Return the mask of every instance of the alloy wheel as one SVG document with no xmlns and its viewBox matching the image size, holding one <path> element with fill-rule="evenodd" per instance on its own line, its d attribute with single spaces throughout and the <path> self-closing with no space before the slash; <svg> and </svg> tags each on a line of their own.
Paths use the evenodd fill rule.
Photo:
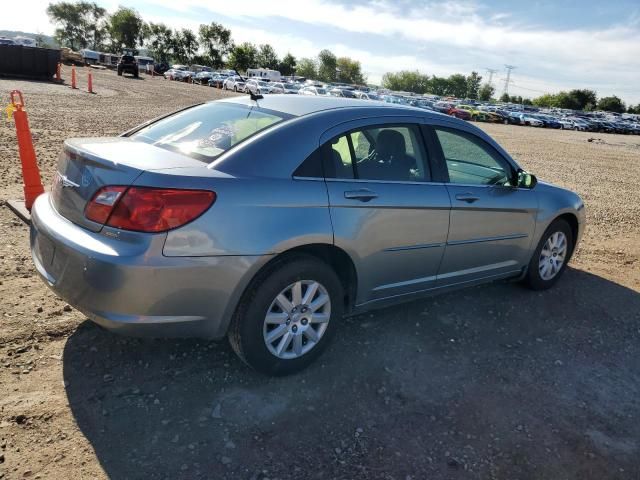
<svg viewBox="0 0 640 480">
<path fill-rule="evenodd" d="M 299 280 L 283 289 L 275 298 L 268 309 L 263 323 L 263 338 L 270 353 L 279 358 L 288 360 L 298 358 L 312 350 L 320 341 L 327 329 L 331 314 L 331 300 L 327 290 L 322 284 L 313 280 Z"/>
<path fill-rule="evenodd" d="M 561 269 L 565 261 L 567 252 L 567 244 L 568 244 L 566 236 L 563 232 L 558 231 L 550 235 L 543 247 L 539 259 L 539 272 L 542 280 L 548 281 L 554 278 Z"/>
</svg>

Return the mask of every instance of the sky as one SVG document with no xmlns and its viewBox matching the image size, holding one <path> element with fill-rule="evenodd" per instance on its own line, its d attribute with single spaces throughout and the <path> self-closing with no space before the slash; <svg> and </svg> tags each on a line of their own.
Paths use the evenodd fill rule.
<svg viewBox="0 0 640 480">
<path fill-rule="evenodd" d="M 379 83 L 384 72 L 406 69 L 417 70 L 430 75 L 468 74 L 475 70 L 488 80 L 487 69 L 496 69 L 493 80 L 498 96 L 505 87 L 505 65 L 514 65 L 508 93 L 528 97 L 575 88 L 595 89 L 601 97 L 616 94 L 628 103 L 640 104 L 640 1 L 636 0 L 415 0 L 278 0 L 203 1 L 199 0 L 95 0 L 112 13 L 120 4 L 136 9 L 146 21 L 163 22 L 173 28 L 197 28 L 201 23 L 218 22 L 231 29 L 235 42 L 270 43 L 281 56 L 289 52 L 298 57 L 312 57 L 326 47 L 339 56 L 349 56 L 361 62 L 363 71 L 371 83 Z M 0 17 L 0 29 L 15 30 L 52 34 L 55 27 L 49 22 L 45 10 L 50 0 L 20 0 L 20 11 Z"/>
</svg>

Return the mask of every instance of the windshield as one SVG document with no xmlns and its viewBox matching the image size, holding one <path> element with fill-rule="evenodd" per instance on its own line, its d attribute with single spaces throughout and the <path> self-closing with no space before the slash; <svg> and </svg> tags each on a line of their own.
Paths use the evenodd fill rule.
<svg viewBox="0 0 640 480">
<path fill-rule="evenodd" d="M 185 154 L 202 161 L 210 162 L 235 145 L 261 131 L 290 117 L 284 113 L 253 107 L 220 102 L 214 102 L 191 108 L 154 123 L 144 128 L 132 135 L 133 140 L 149 143 L 159 147 Z"/>
<path fill-rule="evenodd" d="M 316 88 L 317 94 L 320 95 L 324 95 L 326 94 L 326 90 L 323 88 Z"/>
</svg>

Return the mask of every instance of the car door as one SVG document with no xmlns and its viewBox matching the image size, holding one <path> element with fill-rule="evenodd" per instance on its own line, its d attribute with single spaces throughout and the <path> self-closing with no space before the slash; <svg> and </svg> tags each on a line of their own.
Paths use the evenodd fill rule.
<svg viewBox="0 0 640 480">
<path fill-rule="evenodd" d="M 487 278 L 506 276 L 517 273 L 528 263 L 538 204 L 535 190 L 511 186 L 517 173 L 513 164 L 492 146 L 475 134 L 452 128 L 433 126 L 433 135 L 436 148 L 435 156 L 442 167 L 451 203 L 450 225 L 446 248 L 438 275 L 438 286 L 443 286 L 474 281 Z"/>
<path fill-rule="evenodd" d="M 323 152 L 331 218 L 333 224 L 335 245 L 348 252 L 354 261 L 358 277 L 357 304 L 410 294 L 435 287 L 437 271 L 443 254 L 448 230 L 450 202 L 445 184 L 431 183 L 431 168 L 418 119 L 408 120 L 403 117 L 399 121 L 371 124 L 372 120 L 360 121 L 361 125 L 348 128 L 343 125 L 341 133 L 331 132 L 327 134 Z"/>
</svg>

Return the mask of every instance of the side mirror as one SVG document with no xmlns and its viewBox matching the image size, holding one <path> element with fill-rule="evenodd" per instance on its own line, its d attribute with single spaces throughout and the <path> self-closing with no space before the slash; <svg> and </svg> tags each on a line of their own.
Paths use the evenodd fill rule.
<svg viewBox="0 0 640 480">
<path fill-rule="evenodd" d="M 537 180 L 536 176 L 530 173 L 520 170 L 517 175 L 517 187 L 520 188 L 533 189 L 537 184 Z"/>
</svg>

